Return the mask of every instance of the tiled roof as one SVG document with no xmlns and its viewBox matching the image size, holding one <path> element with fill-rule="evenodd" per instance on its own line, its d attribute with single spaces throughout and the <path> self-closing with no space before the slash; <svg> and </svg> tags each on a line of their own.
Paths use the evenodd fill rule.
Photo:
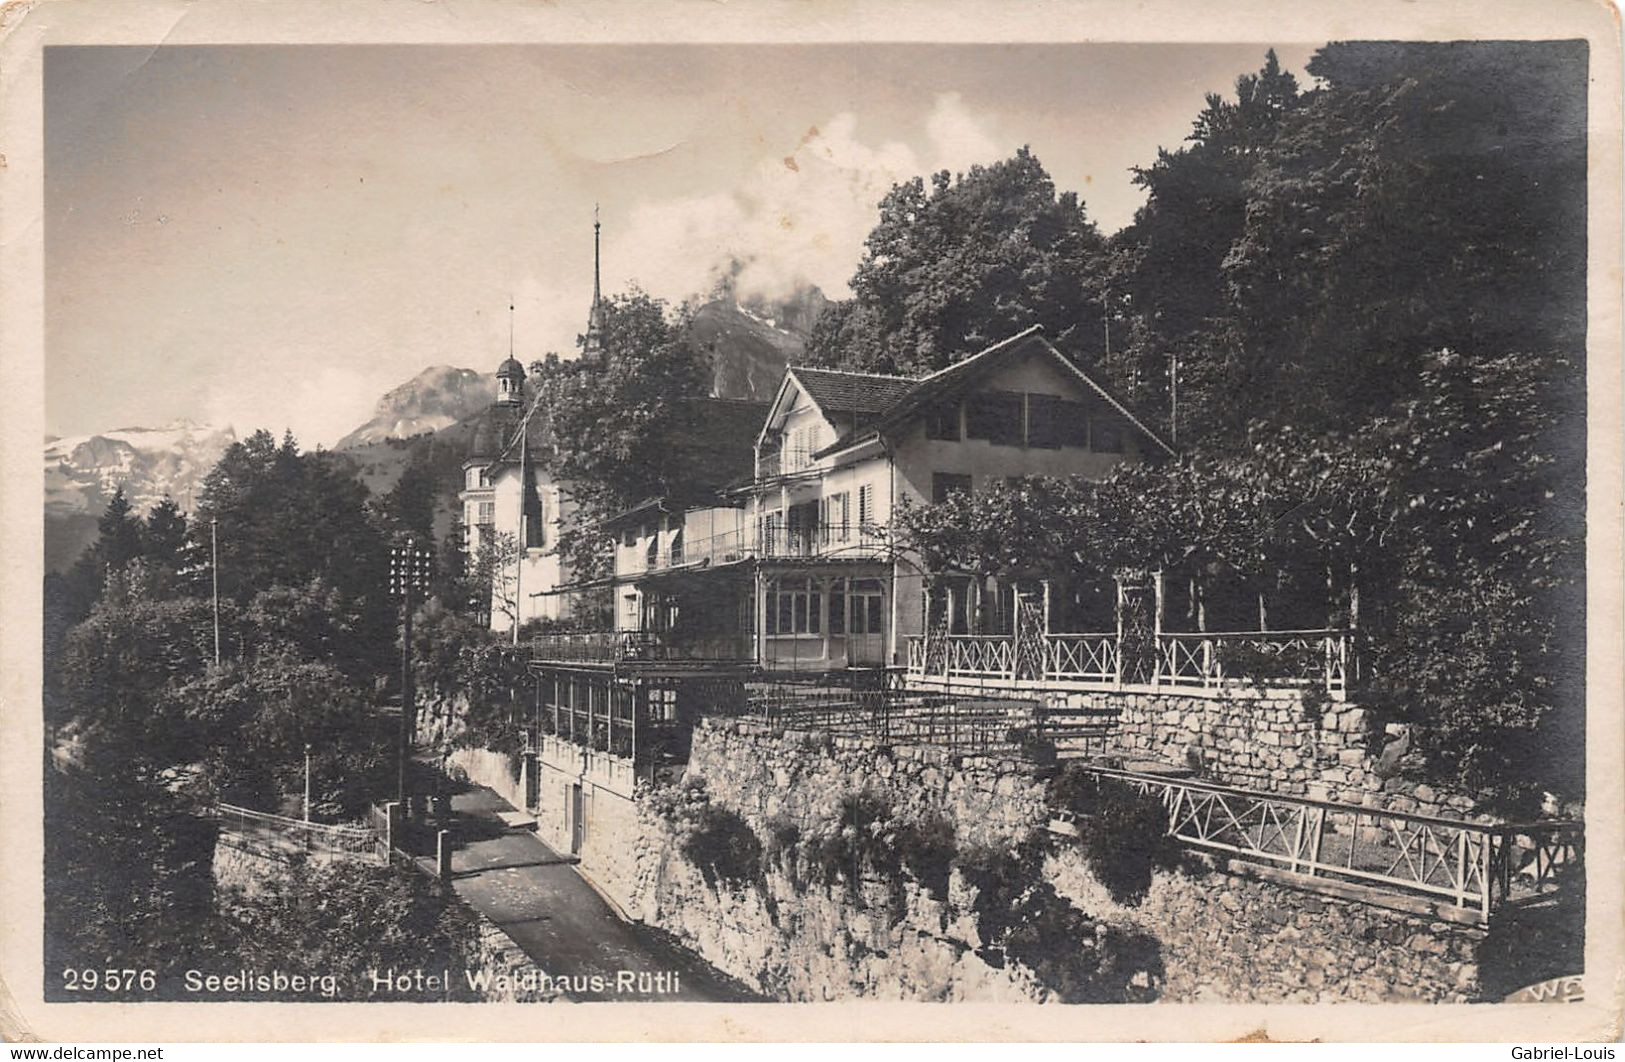
<svg viewBox="0 0 1625 1062">
<path fill-rule="evenodd" d="M 906 377 L 793 366 L 789 371 L 815 403 L 826 413 L 851 413 L 861 418 L 885 412 L 916 385 L 917 381 Z"/>
<path fill-rule="evenodd" d="M 964 388 L 995 365 L 1001 354 L 1021 346 L 1027 341 L 1035 340 L 1067 364 L 1085 383 L 1143 434 L 1168 453 L 1174 452 L 1170 447 L 1117 399 L 1052 346 L 1044 337 L 1042 326 L 1035 325 L 971 356 L 924 377 L 912 380 L 893 377 L 880 377 L 904 385 L 890 403 L 859 423 L 835 443 L 822 449 L 816 457 L 839 451 L 868 438 L 874 437 L 887 428 L 927 409 Z M 796 369 L 797 375 L 808 370 Z"/>
</svg>

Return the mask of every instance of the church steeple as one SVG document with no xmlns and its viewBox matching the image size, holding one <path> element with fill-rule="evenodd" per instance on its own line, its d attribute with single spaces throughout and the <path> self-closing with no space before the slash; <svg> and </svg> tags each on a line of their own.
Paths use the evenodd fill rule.
<svg viewBox="0 0 1625 1062">
<path fill-rule="evenodd" d="M 594 250 L 593 293 L 587 328 L 582 340 L 582 362 L 593 367 L 601 367 L 605 358 L 602 347 L 603 315 L 600 269 L 601 226 L 597 204 L 594 206 Z"/>
</svg>

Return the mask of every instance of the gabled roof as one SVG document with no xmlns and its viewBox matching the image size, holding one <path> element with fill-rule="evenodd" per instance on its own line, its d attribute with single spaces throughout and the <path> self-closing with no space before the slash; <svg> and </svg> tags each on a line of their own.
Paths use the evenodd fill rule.
<svg viewBox="0 0 1625 1062">
<path fill-rule="evenodd" d="M 796 366 L 787 370 L 813 402 L 826 414 L 847 413 L 859 416 L 879 414 L 890 408 L 914 387 L 918 381 L 907 377 Z"/>
<path fill-rule="evenodd" d="M 867 422 L 858 424 L 852 431 L 812 456 L 820 457 L 846 449 L 861 442 L 878 437 L 888 430 L 925 411 L 940 401 L 959 393 L 1019 351 L 1037 346 L 1167 454 L 1173 455 L 1174 449 L 1075 363 L 1059 351 L 1044 335 L 1042 325 L 1033 326 L 960 361 L 919 379 L 907 381 L 909 385 L 897 399 Z"/>
</svg>

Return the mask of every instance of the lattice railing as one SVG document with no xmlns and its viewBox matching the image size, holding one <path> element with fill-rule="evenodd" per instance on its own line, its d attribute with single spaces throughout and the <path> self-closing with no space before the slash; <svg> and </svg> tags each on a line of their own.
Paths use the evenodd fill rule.
<svg viewBox="0 0 1625 1062">
<path fill-rule="evenodd" d="M 1247 683 L 1266 688 L 1301 688 L 1319 686 L 1339 698 L 1349 690 L 1354 679 L 1352 633 L 1341 629 L 1270 632 L 1208 632 L 1164 633 L 1157 637 L 1155 668 L 1136 678 L 1123 672 L 1123 639 L 1114 633 L 1042 635 L 1043 681 L 1098 688 L 1146 684 L 1187 689 L 1211 689 Z M 1013 676 L 1017 649 L 1012 636 L 956 635 L 946 637 L 943 656 L 933 667 L 924 637 L 906 638 L 906 673 L 917 678 L 988 678 Z"/>
<path fill-rule="evenodd" d="M 950 675 L 969 677 L 1007 677 L 1013 674 L 1015 663 L 1014 639 L 1008 636 L 951 635 L 947 638 L 948 660 L 948 671 Z"/>
<path fill-rule="evenodd" d="M 1200 632 L 1164 633 L 1159 636 L 1156 684 L 1210 688 L 1233 682 L 1249 682 L 1265 686 L 1320 686 L 1337 695 L 1347 690 L 1350 679 L 1350 632 L 1343 630 L 1306 630 L 1273 632 Z"/>
<path fill-rule="evenodd" d="M 1116 634 L 1060 634 L 1045 636 L 1045 679 L 1074 680 L 1103 683 L 1114 682 L 1117 676 L 1118 648 Z"/>
<path fill-rule="evenodd" d="M 1577 822 L 1552 822 L 1520 825 L 1484 824 L 1295 798 L 1154 775 L 1090 768 L 1096 776 L 1117 778 L 1161 797 L 1169 814 L 1169 833 L 1189 846 L 1272 866 L 1305 876 L 1345 880 L 1392 891 L 1425 895 L 1488 918 L 1496 907 L 1549 893 L 1575 880 L 1583 861 L 1583 830 Z"/>
</svg>

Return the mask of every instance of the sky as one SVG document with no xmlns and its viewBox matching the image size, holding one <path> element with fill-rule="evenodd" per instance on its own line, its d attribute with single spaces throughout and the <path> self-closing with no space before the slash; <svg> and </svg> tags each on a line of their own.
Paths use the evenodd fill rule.
<svg viewBox="0 0 1625 1062">
<path fill-rule="evenodd" d="M 512 343 L 521 360 L 572 352 L 591 300 L 594 206 L 602 219 L 605 292 L 636 286 L 674 303 L 709 290 L 729 262 L 741 262 L 740 293 L 783 294 L 808 282 L 842 298 L 886 190 L 902 179 L 998 161 L 1026 144 L 1107 234 L 1128 223 L 1143 199 L 1130 171 L 1184 140 L 1207 92 L 1231 93 L 1236 75 L 1258 69 L 1269 46 L 1300 79 L 1314 45 L 1260 44 L 336 46 L 104 47 L 47 49 L 45 72 L 46 431 L 59 436 L 188 420 L 247 431 L 291 429 L 304 446 L 329 445 L 367 419 L 380 394 L 434 364 L 494 371 Z"/>
</svg>

